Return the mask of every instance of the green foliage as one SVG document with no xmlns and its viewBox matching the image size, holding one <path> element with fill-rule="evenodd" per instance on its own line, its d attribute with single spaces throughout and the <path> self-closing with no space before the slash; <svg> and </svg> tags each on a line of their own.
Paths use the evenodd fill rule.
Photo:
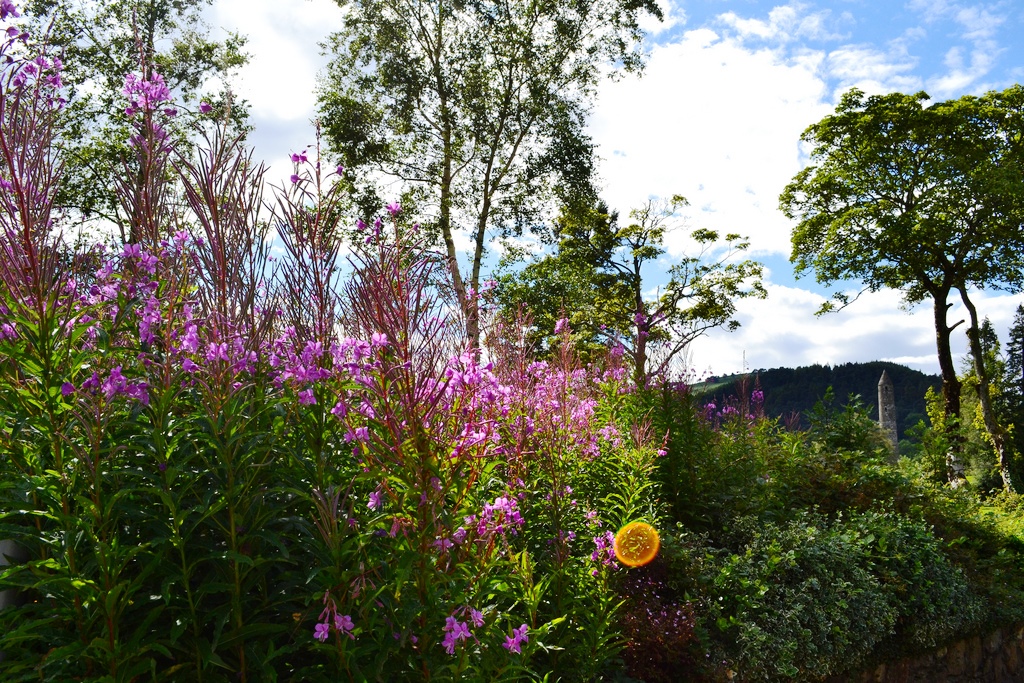
<svg viewBox="0 0 1024 683">
<path fill-rule="evenodd" d="M 718 451 L 713 448 L 713 433 L 699 420 L 694 401 L 685 384 L 674 384 L 666 382 L 656 389 L 643 394 L 650 402 L 650 410 L 658 433 L 665 436 L 665 456 L 659 461 L 656 475 L 674 520 L 679 520 L 691 528 L 704 528 L 708 523 L 708 511 L 700 504 L 709 498 L 702 490 L 710 484 L 715 484 L 720 480 L 712 474 L 708 477 L 703 465 L 712 463 Z M 721 473 L 734 473 L 735 468 L 721 467 Z"/>
<path fill-rule="evenodd" d="M 873 420 L 856 400 L 841 408 L 825 400 L 808 417 L 812 429 L 805 432 L 784 431 L 774 422 L 756 417 L 754 403 L 740 400 L 694 407 L 692 394 L 670 392 L 678 409 L 659 468 L 665 494 L 678 488 L 678 497 L 667 495 L 674 520 L 684 520 L 662 545 L 671 591 L 691 601 L 706 651 L 741 680 L 812 680 L 907 656 L 958 638 L 983 626 L 1014 621 L 1023 587 L 1017 565 L 1022 545 L 983 514 L 973 493 L 934 483 L 924 468 L 925 455 L 891 466 Z M 687 427 L 683 407 L 700 416 Z M 699 445 L 699 454 L 688 455 L 686 448 Z M 659 410 L 665 415 L 674 414 L 665 402 Z"/>
<path fill-rule="evenodd" d="M 764 395 L 764 414 L 772 418 L 778 418 L 791 427 L 805 429 L 809 427 L 807 414 L 830 386 L 838 398 L 854 395 L 862 397 L 872 418 L 877 419 L 876 398 L 878 381 L 883 371 L 888 373 L 894 384 L 898 430 L 901 439 L 927 415 L 924 396 L 929 387 L 938 388 L 940 381 L 937 376 L 926 374 L 899 364 L 881 361 L 860 363 L 847 363 L 835 365 L 815 365 L 793 368 L 760 369 L 746 374 L 725 376 L 694 386 L 694 391 L 717 403 L 738 391 L 737 383 L 745 378 L 748 383 L 756 380 Z"/>
<path fill-rule="evenodd" d="M 736 552 L 725 551 L 714 563 L 710 601 L 715 626 L 733 646 L 726 646 L 727 657 L 745 680 L 798 680 L 822 677 L 861 665 L 876 645 L 891 631 L 895 619 L 875 579 L 864 565 L 858 536 L 829 527 L 826 520 L 809 515 L 801 515 L 784 526 L 764 525 L 752 519 L 738 520 L 733 532 L 739 539 Z"/>
<path fill-rule="evenodd" d="M 584 349 L 601 349 L 612 343 L 622 345 L 632 365 L 634 382 L 640 386 L 669 372 L 674 360 L 695 339 L 713 328 L 735 329 L 740 323 L 734 318 L 737 301 L 748 297 L 763 298 L 767 295 L 761 283 L 762 265 L 752 260 L 735 260 L 750 244 L 737 234 L 721 235 L 708 229 L 693 230 L 689 238 L 695 252 L 679 257 L 667 270 L 668 280 L 653 299 L 645 294 L 645 275 L 666 256 L 665 236 L 677 227 L 670 222 L 688 202 L 678 195 L 665 202 L 650 202 L 630 213 L 628 225 L 619 225 L 618 216 L 601 203 L 592 208 L 564 210 L 555 228 L 556 250 L 527 264 L 521 271 L 504 274 L 499 283 L 498 300 L 506 318 L 515 317 L 524 306 L 533 318 L 535 338 L 541 347 L 553 340 L 558 322 L 563 316 L 571 323 L 575 338 Z"/>
<path fill-rule="evenodd" d="M 729 531 L 730 545 L 709 554 L 701 571 L 708 586 L 710 613 L 731 667 L 738 671 L 740 680 L 811 680 L 858 669 L 873 659 L 933 646 L 979 625 L 985 616 L 984 602 L 971 588 L 962 570 L 953 566 L 926 525 L 896 514 L 871 512 L 839 515 L 833 519 L 801 510 L 781 525 L 740 517 Z"/>
<path fill-rule="evenodd" d="M 1024 619 L 1024 575 L 1017 500 L 1004 492 L 986 517 L 972 491 L 936 485 L 926 467 L 946 451 L 958 419 L 932 403 L 938 438 L 924 442 L 922 457 L 888 466 L 868 412 L 855 400 L 839 410 L 828 397 L 811 413 L 807 432 L 786 431 L 763 415 L 763 394 L 742 384 L 738 398 L 701 405 L 685 384 L 629 382 L 629 361 L 618 346 L 583 364 L 565 327 L 540 362 L 529 353 L 524 329 L 487 339 L 489 363 L 465 344 L 445 277 L 448 264 L 390 207 L 393 231 L 377 228 L 342 264 L 339 222 L 349 180 L 319 173 L 319 160 L 297 162 L 297 181 L 279 193 L 272 223 L 285 249 L 273 287 L 259 288 L 268 227 L 256 219 L 259 176 L 237 137 L 212 135 L 208 149 L 181 151 L 179 171 L 189 185 L 185 203 L 135 204 L 133 216 L 153 227 L 146 244 L 71 252 L 48 220 L 60 167 L 49 154 L 23 155 L 25 149 L 51 150 L 56 103 L 45 85 L 15 78 L 29 62 L 13 36 L 3 47 L 19 46 L 4 66 L 0 156 L 8 194 L 1 212 L 0 291 L 0 538 L 16 547 L 0 574 L 0 589 L 18 599 L 0 612 L 0 675 L 5 681 L 544 680 L 696 680 L 722 673 L 702 662 L 724 662 L 743 680 L 811 680 L 941 644 L 982 626 Z M 651 206 L 620 234 L 603 218 L 570 248 L 614 254 L 624 239 L 638 261 L 657 257 L 664 234 Z M 614 560 L 614 530 L 641 519 L 662 532 L 662 552 L 649 565 L 626 569 Z M 139 183 L 115 182 L 117 200 L 128 206 L 145 190 L 167 190 L 168 150 L 159 144 L 138 164 Z M 207 240 L 164 234 L 167 225 L 199 225 Z M 530 5 L 546 19 L 565 9 Z M 709 245 L 718 237 L 704 230 L 694 238 Z"/>
<path fill-rule="evenodd" d="M 885 438 L 876 421 L 870 418 L 867 410 L 859 396 L 853 395 L 849 396 L 846 404 L 840 408 L 835 405 L 834 393 L 830 386 L 823 396 L 806 415 L 810 425 L 808 437 L 828 451 L 857 451 L 868 454 L 873 454 L 887 448 Z"/>
<path fill-rule="evenodd" d="M 202 14 L 212 0 L 116 0 L 69 2 L 54 0 L 30 0 L 25 8 L 38 32 L 48 29 L 48 40 L 62 50 L 68 103 L 62 115 L 62 135 L 66 157 L 66 175 L 56 200 L 60 207 L 74 210 L 86 218 L 98 218 L 113 221 L 124 216 L 111 188 L 124 170 L 124 162 L 131 157 L 129 137 L 135 132 L 124 113 L 121 94 L 126 74 L 142 73 L 148 78 L 154 71 L 162 76 L 180 104 L 195 114 L 202 98 L 215 108 L 211 115 L 230 121 L 238 133 L 245 129 L 247 106 L 230 95 L 230 75 L 247 61 L 244 36 L 229 34 L 223 42 L 210 39 Z M 172 132 L 179 137 L 190 134 L 186 124 L 171 126 Z M 212 85 L 220 90 L 207 91 Z"/>
<path fill-rule="evenodd" d="M 823 284 L 844 279 L 862 279 L 869 288 L 890 287 L 903 290 L 908 303 L 920 302 L 946 287 L 1013 285 L 1021 279 L 1019 223 L 1024 182 L 1012 169 L 1019 161 L 1020 149 L 1013 142 L 1023 122 L 1016 110 L 1024 90 L 1018 85 L 1004 91 L 924 106 L 927 94 L 866 96 L 855 89 L 845 94 L 833 114 L 808 128 L 802 139 L 814 145 L 812 164 L 798 174 L 779 200 L 786 215 L 801 220 L 793 235 L 793 259 L 799 273 L 811 269 Z"/>
<path fill-rule="evenodd" d="M 971 296 L 972 288 L 999 287 L 1016 292 L 1024 283 L 1024 239 L 1019 227 L 1024 219 L 1024 179 L 1018 171 L 1024 151 L 1018 143 L 1024 123 L 1020 114 L 1024 88 L 1017 85 L 1006 90 L 924 106 L 926 93 L 867 96 L 855 89 L 844 94 L 834 114 L 809 127 L 802 138 L 813 146 L 812 163 L 796 175 L 779 199 L 784 214 L 799 221 L 792 235 L 792 255 L 798 274 L 812 269 L 821 284 L 858 279 L 869 290 L 892 288 L 902 291 L 908 306 L 930 299 L 934 306 L 938 358 L 943 380 L 944 411 L 950 417 L 960 416 L 960 390 L 949 342 L 953 326 L 947 319 L 949 299 L 956 292 L 969 311 L 972 346 L 976 343 L 979 321 Z M 951 440 L 950 481 L 962 481 L 962 468 L 955 458 L 958 442 Z M 838 292 L 823 310 L 847 305 L 847 296 Z M 990 410 L 985 412 L 990 434 L 999 438 Z"/>
<path fill-rule="evenodd" d="M 392 2 L 384 0 L 337 0 L 344 13 L 342 30 L 332 35 L 324 47 L 333 57 L 319 94 L 320 116 L 332 151 L 350 171 L 379 170 L 400 183 L 411 201 L 424 210 L 424 225 L 443 238 L 455 291 L 466 317 L 468 339 L 478 345 L 480 333 L 476 299 L 468 291 L 481 292 L 481 266 L 492 235 L 513 236 L 542 223 L 553 199 L 584 205 L 594 197 L 592 145 L 585 131 L 585 118 L 604 62 L 635 72 L 642 66 L 640 18 L 645 14 L 662 15 L 654 0 L 586 0 L 569 4 L 557 2 Z M 472 248 L 468 268 L 460 266 L 453 237 L 459 229 L 467 230 Z"/>
<path fill-rule="evenodd" d="M 1016 425 L 1014 432 L 1015 441 L 1021 443 L 1024 438 L 1024 393 L 1024 305 L 1018 305 L 1009 333 L 1004 362 L 1004 390 L 1007 425 Z M 1024 454 L 1024 448 L 1017 446 L 1017 451 Z"/>
</svg>

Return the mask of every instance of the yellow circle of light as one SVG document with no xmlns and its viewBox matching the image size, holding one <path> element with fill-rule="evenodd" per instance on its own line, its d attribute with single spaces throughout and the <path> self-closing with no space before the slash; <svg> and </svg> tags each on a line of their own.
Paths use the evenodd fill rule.
<svg viewBox="0 0 1024 683">
<path fill-rule="evenodd" d="M 658 533 L 651 525 L 644 522 L 632 522 L 621 528 L 615 536 L 614 543 L 614 551 L 617 558 L 622 564 L 632 567 L 642 566 L 654 559 L 660 549 L 660 539 Z"/>
</svg>

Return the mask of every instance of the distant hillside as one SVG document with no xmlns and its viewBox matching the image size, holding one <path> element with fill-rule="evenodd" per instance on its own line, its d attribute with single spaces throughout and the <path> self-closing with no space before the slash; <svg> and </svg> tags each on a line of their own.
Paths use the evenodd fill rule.
<svg viewBox="0 0 1024 683">
<path fill-rule="evenodd" d="M 766 415 L 785 419 L 794 414 L 799 414 L 801 427 L 808 427 L 805 415 L 824 394 L 828 387 L 832 385 L 837 404 L 845 405 L 850 394 L 859 395 L 863 403 L 870 408 L 872 418 L 877 419 L 877 386 L 883 370 L 887 371 L 894 384 L 899 436 L 903 437 L 907 429 L 926 417 L 924 395 L 929 386 L 939 389 L 941 382 L 937 375 L 929 375 L 895 363 L 876 361 L 865 363 L 850 363 L 834 366 L 815 365 L 797 368 L 780 368 L 753 371 L 747 375 L 748 391 L 754 388 L 755 377 L 764 393 Z M 742 374 L 715 378 L 694 387 L 695 391 L 717 401 L 735 397 Z"/>
</svg>

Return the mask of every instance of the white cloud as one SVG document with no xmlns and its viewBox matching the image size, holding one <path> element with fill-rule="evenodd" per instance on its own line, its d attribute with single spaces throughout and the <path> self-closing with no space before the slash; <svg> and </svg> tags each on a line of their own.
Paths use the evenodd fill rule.
<svg viewBox="0 0 1024 683">
<path fill-rule="evenodd" d="M 908 7 L 921 13 L 925 21 L 932 23 L 949 13 L 950 9 L 955 7 L 955 3 L 945 0 L 912 0 L 908 3 Z"/>
<path fill-rule="evenodd" d="M 931 374 L 939 374 L 932 304 L 927 301 L 909 310 L 902 308 L 900 292 L 890 290 L 864 294 L 844 310 L 820 316 L 813 315 L 825 298 L 801 289 L 768 283 L 768 300 L 742 300 L 738 306 L 741 328 L 734 332 L 716 330 L 692 344 L 691 359 L 696 372 L 711 370 L 717 374 L 730 373 L 750 369 L 886 360 L 903 364 Z M 1002 293 L 976 292 L 971 295 L 980 316 L 989 318 L 1004 343 L 1021 297 Z M 967 350 L 965 326 L 961 325 L 952 333 L 951 342 L 958 371 L 963 366 Z M 951 324 L 968 316 L 959 303 L 950 309 L 948 320 Z"/>
<path fill-rule="evenodd" d="M 821 56 L 809 53 L 787 63 L 776 50 L 748 50 L 733 39 L 723 39 L 706 28 L 686 32 L 678 42 L 654 48 L 643 78 L 630 77 L 602 84 L 595 114 L 590 127 L 602 159 L 601 171 L 606 183 L 602 196 L 624 215 L 650 197 L 668 197 L 679 192 L 690 200 L 689 223 L 694 228 L 709 228 L 751 236 L 753 250 L 770 254 L 788 250 L 790 224 L 775 207 L 783 187 L 801 166 L 798 140 L 804 128 L 828 113 L 825 85 L 815 72 Z M 670 239 L 668 246 L 672 254 L 681 251 Z"/>
<path fill-rule="evenodd" d="M 660 21 L 646 13 L 642 14 L 639 22 L 641 29 L 651 36 L 658 36 L 678 26 L 686 24 L 687 15 L 681 4 L 672 0 L 657 0 L 657 3 L 663 14 L 663 20 Z"/>
<path fill-rule="evenodd" d="M 928 89 L 934 95 L 940 97 L 956 96 L 967 90 L 981 91 L 991 87 L 982 81 L 990 72 L 999 54 L 1004 51 L 995 38 L 997 31 L 1006 21 L 1007 17 L 999 12 L 1006 4 L 992 5 L 964 4 L 947 0 L 917 0 L 909 6 L 920 12 L 927 23 L 933 24 L 943 20 L 952 21 L 959 29 L 959 38 L 971 45 L 969 64 L 965 58 L 963 46 L 954 46 L 947 51 L 943 62 L 948 71 L 928 79 Z"/>
<path fill-rule="evenodd" d="M 833 41 L 842 40 L 845 34 L 837 31 L 838 27 L 852 23 L 852 15 L 848 12 L 842 12 L 837 20 L 829 10 L 809 11 L 810 5 L 804 2 L 794 2 L 790 4 L 773 7 L 768 13 L 767 19 L 741 17 L 731 10 L 717 16 L 717 22 L 726 29 L 739 40 L 750 40 L 773 41 L 777 43 L 786 43 L 798 40 Z"/>
<path fill-rule="evenodd" d="M 807 12 L 808 4 L 797 2 L 788 5 L 778 6 L 769 11 L 767 20 L 752 18 L 743 18 L 732 11 L 719 15 L 718 21 L 726 27 L 732 29 L 740 40 L 755 39 L 784 43 L 799 39 L 822 40 L 839 40 L 844 35 L 828 28 L 832 20 L 831 11 Z M 843 13 L 839 21 L 844 23 L 849 20 L 849 14 Z"/>
<path fill-rule="evenodd" d="M 282 3 L 271 0 L 217 0 L 208 13 L 210 23 L 220 30 L 238 32 L 248 37 L 245 49 L 251 56 L 249 63 L 241 69 L 235 83 L 236 94 L 250 103 L 252 116 L 250 122 L 256 129 L 250 138 L 256 157 L 266 159 L 271 167 L 267 178 L 273 182 L 287 178 L 292 171 L 286 156 L 314 142 L 314 130 L 310 121 L 316 110 L 316 77 L 328 60 L 319 54 L 318 44 L 341 27 L 342 11 L 332 0 L 306 0 L 302 2 Z"/>
<path fill-rule="evenodd" d="M 945 56 L 944 65 L 949 69 L 947 73 L 930 79 L 928 83 L 929 92 L 935 96 L 941 98 L 954 96 L 961 93 L 975 85 L 988 74 L 999 50 L 992 41 L 981 41 L 977 47 L 971 51 L 970 63 L 965 63 L 963 49 L 958 46 L 950 47 Z M 982 84 L 981 91 L 986 88 Z"/>
<path fill-rule="evenodd" d="M 907 56 L 898 45 L 891 51 L 883 51 L 871 45 L 846 45 L 830 52 L 825 63 L 825 70 L 829 76 L 837 81 L 836 94 L 855 87 L 869 94 L 879 94 L 896 91 L 913 91 L 921 87 L 921 80 L 912 73 L 917 64 L 917 60 Z"/>
<path fill-rule="evenodd" d="M 222 28 L 237 31 L 249 37 L 246 49 L 253 57 L 240 73 L 241 90 L 261 116 L 289 120 L 307 119 L 315 104 L 316 74 L 325 63 L 316 46 L 332 31 L 341 28 L 342 11 L 331 0 L 308 0 L 304 2 L 285 4 L 268 0 L 218 0 L 213 9 L 212 23 Z"/>
<path fill-rule="evenodd" d="M 984 7 L 971 6 L 958 8 L 955 15 L 956 22 L 962 26 L 965 31 L 962 37 L 971 41 L 991 38 L 995 33 L 997 28 L 1005 22 L 1005 17 L 994 14 Z"/>
</svg>

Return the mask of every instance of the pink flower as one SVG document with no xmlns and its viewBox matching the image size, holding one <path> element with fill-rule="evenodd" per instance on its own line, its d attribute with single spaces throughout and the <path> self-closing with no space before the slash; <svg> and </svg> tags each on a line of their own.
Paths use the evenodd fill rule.
<svg viewBox="0 0 1024 683">
<path fill-rule="evenodd" d="M 345 442 L 357 441 L 364 442 L 369 439 L 369 432 L 367 427 L 363 426 L 364 427 L 359 427 L 354 430 L 349 430 L 343 437 Z"/>
<path fill-rule="evenodd" d="M 321 642 L 325 642 L 329 635 L 330 628 L 329 624 L 325 623 L 319 623 L 315 626 L 314 633 L 314 637 Z"/>
<path fill-rule="evenodd" d="M 153 72 L 151 79 L 147 80 L 138 74 L 126 74 L 122 92 L 128 99 L 130 104 L 126 109 L 126 114 L 131 116 L 140 111 L 154 110 L 157 103 L 169 101 L 171 97 L 170 91 L 161 75 Z"/>
<path fill-rule="evenodd" d="M 446 617 L 446 623 L 443 630 L 446 634 L 442 643 L 449 655 L 454 655 L 455 646 L 459 640 L 464 640 L 473 637 L 466 622 L 461 622 L 452 616 Z"/>
<path fill-rule="evenodd" d="M 199 109 L 202 114 L 209 114 L 213 109 L 212 105 L 204 101 L 199 104 Z"/>
<path fill-rule="evenodd" d="M 521 644 L 528 641 L 528 627 L 526 624 L 522 624 L 518 629 L 513 629 L 512 636 L 506 636 L 505 643 L 503 643 L 503 647 L 512 652 L 519 654 L 521 653 Z"/>
<path fill-rule="evenodd" d="M 442 644 L 449 655 L 455 655 L 455 648 L 456 640 L 453 634 L 450 632 L 445 635 Z"/>
<path fill-rule="evenodd" d="M 387 204 L 386 209 L 391 215 L 393 217 L 397 216 L 397 214 L 401 212 L 401 207 L 399 203 L 395 202 L 396 203 Z"/>
<path fill-rule="evenodd" d="M 12 16 L 16 18 L 21 16 L 17 8 L 12 0 L 3 0 L 0 3 L 0 19 L 6 20 L 8 16 Z"/>
<path fill-rule="evenodd" d="M 293 174 L 290 176 L 290 180 L 292 184 L 296 184 L 298 183 L 300 179 L 298 174 Z"/>
<path fill-rule="evenodd" d="M 118 394 L 126 392 L 127 386 L 127 381 L 122 374 L 122 366 L 116 366 L 111 372 L 107 379 L 103 382 L 102 389 L 108 401 Z"/>
<path fill-rule="evenodd" d="M 347 635 L 350 639 L 354 639 L 352 632 L 354 625 L 350 615 L 339 615 L 335 614 L 335 628 L 343 635 Z"/>
</svg>

